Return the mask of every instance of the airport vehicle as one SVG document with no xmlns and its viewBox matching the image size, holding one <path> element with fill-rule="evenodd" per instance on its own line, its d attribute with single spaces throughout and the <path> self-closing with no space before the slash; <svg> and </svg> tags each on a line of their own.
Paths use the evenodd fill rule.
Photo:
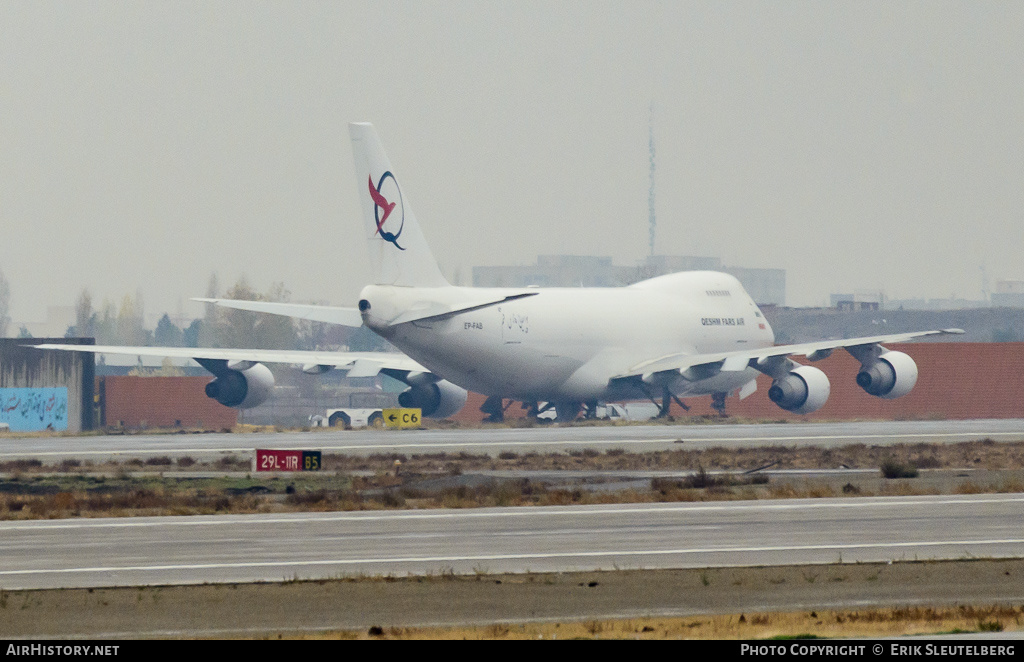
<svg viewBox="0 0 1024 662">
<path fill-rule="evenodd" d="M 607 403 L 604 405 L 598 405 L 595 413 L 596 418 L 614 421 L 636 421 L 649 420 L 657 417 L 660 412 L 658 407 L 652 403 L 638 402 L 630 403 Z"/>
<path fill-rule="evenodd" d="M 643 421 L 655 418 L 660 414 L 660 409 L 656 404 L 647 402 L 632 402 L 630 403 L 610 403 L 598 404 L 593 412 L 587 412 L 593 419 L 612 421 Z M 548 403 L 539 403 L 540 412 L 536 417 L 541 421 L 554 421 L 557 419 L 555 407 L 547 407 Z"/>
<path fill-rule="evenodd" d="M 727 394 L 747 397 L 756 390 L 756 377 L 763 373 L 773 378 L 768 397 L 784 410 L 809 414 L 824 405 L 831 387 L 823 371 L 791 359 L 800 355 L 812 362 L 827 357 L 837 348 L 845 349 L 862 363 L 854 379 L 868 394 L 891 399 L 908 393 L 917 381 L 917 366 L 908 354 L 887 349 L 881 344 L 962 331 L 951 329 L 775 346 L 773 330 L 749 295 L 734 276 L 711 271 L 677 272 L 617 288 L 479 288 L 451 286 L 443 277 L 375 131 L 369 123 L 350 124 L 366 238 L 375 279 L 361 291 L 357 309 L 218 299 L 196 299 L 228 307 L 346 325 L 364 324 L 406 354 L 383 356 L 235 349 L 231 350 L 87 347 L 76 345 L 42 345 L 38 348 L 192 357 L 218 377 L 206 386 L 208 395 L 229 406 L 252 407 L 266 399 L 274 382 L 263 362 L 300 363 L 311 374 L 335 367 L 347 370 L 350 377 L 385 372 L 410 386 L 398 398 L 402 407 L 421 407 L 424 416 L 447 417 L 463 407 L 469 389 L 489 396 L 490 409 L 500 411 L 506 399 L 532 404 L 534 413 L 544 413 L 538 402 L 552 403 L 558 421 L 574 420 L 585 406 L 588 416 L 595 416 L 600 402 L 660 399 L 660 414 L 681 397 L 712 396 L 714 405 L 723 411 Z"/>
</svg>

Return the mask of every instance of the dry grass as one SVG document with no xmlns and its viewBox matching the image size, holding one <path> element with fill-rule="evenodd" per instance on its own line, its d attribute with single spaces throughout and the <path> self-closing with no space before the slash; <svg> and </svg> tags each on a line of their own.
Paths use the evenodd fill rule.
<svg viewBox="0 0 1024 662">
<path fill-rule="evenodd" d="M 678 449 L 643 453 L 630 453 L 620 449 L 610 449 L 604 452 L 588 449 L 563 453 L 520 453 L 505 451 L 494 457 L 484 454 L 456 453 L 414 454 L 376 454 L 365 456 L 331 455 L 324 456 L 324 468 L 336 470 L 390 470 L 396 458 L 402 462 L 404 471 L 425 472 L 443 472 L 449 462 L 458 462 L 463 472 L 478 470 L 595 470 L 618 471 L 641 470 L 697 470 L 702 467 L 710 471 L 747 471 L 773 463 L 773 469 L 833 469 L 845 466 L 854 469 L 879 468 L 887 459 L 921 469 L 959 468 L 982 468 L 996 470 L 1024 469 L 1024 442 L 997 443 L 990 439 L 952 444 L 934 444 L 914 443 L 879 446 L 853 444 L 837 448 L 825 448 L 814 446 L 778 446 L 755 448 L 713 448 L 701 450 Z"/>
<path fill-rule="evenodd" d="M 102 632 L 226 637 L 437 638 L 727 638 L 883 636 L 961 631 L 1007 632 L 1021 629 L 1024 607 L 1007 584 L 1024 572 L 1024 560 L 922 562 L 641 571 L 573 572 L 489 575 L 482 569 L 474 575 L 457 575 L 449 569 L 414 577 L 360 575 L 306 581 L 295 579 L 277 583 L 0 591 L 0 629 L 6 637 Z M 909 601 L 930 594 L 932 605 L 903 606 L 894 591 Z M 415 626 L 430 622 L 473 625 L 442 627 Z M 964 596 L 965 586 L 972 586 L 973 598 Z M 321 623 L 322 630 L 309 630 L 310 623 Z M 632 614 L 629 618 L 601 615 Z"/>
<path fill-rule="evenodd" d="M 445 508 L 622 503 L 913 495 L 947 493 L 965 494 L 1024 491 L 1024 442 L 1001 444 L 986 440 L 945 445 L 909 444 L 879 447 L 857 444 L 831 450 L 814 447 L 684 450 L 630 453 L 618 448 L 601 452 L 591 449 L 546 454 L 503 451 L 497 457 L 464 453 L 344 455 L 325 455 L 322 473 L 237 479 L 251 470 L 251 458 L 230 454 L 210 461 L 166 457 L 99 463 L 69 459 L 50 466 L 34 459 L 1 462 L 0 520 L 105 516 L 359 510 L 395 508 Z M 678 471 L 682 476 L 652 479 L 645 488 L 602 490 L 567 479 L 490 480 L 472 472 L 493 471 Z M 920 478 L 889 480 L 857 474 L 832 480 L 743 474 L 751 469 L 771 465 L 773 469 L 876 468 L 886 462 L 929 467 Z M 233 472 L 237 477 L 201 482 L 188 477 L 196 472 Z M 938 470 L 969 468 L 960 479 L 929 480 Z M 996 473 L 985 478 L 979 467 L 997 467 L 1009 476 Z M 395 476 L 396 460 L 400 461 L 401 475 Z"/>
<path fill-rule="evenodd" d="M 297 636 L 304 639 L 409 639 L 422 640 L 477 639 L 482 640 L 551 639 L 763 639 L 813 636 L 822 638 L 849 637 L 877 638 L 950 632 L 1013 631 L 1022 629 L 1024 608 L 1009 606 L 964 606 L 954 607 L 913 607 L 863 610 L 809 611 L 778 613 L 774 612 L 673 618 L 636 618 L 617 620 L 590 620 L 577 622 L 500 624 L 451 627 L 381 627 L 365 632 L 344 631 Z"/>
</svg>

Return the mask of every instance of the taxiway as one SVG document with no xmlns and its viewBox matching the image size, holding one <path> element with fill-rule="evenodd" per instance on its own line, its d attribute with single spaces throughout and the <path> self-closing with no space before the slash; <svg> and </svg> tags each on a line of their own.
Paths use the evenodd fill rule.
<svg viewBox="0 0 1024 662">
<path fill-rule="evenodd" d="M 988 420 L 737 424 L 674 424 L 538 426 L 526 428 L 490 427 L 463 429 L 394 430 L 365 429 L 357 430 L 321 429 L 307 432 L 263 433 L 145 434 L 91 436 L 23 437 L 0 437 L 0 459 L 37 458 L 48 463 L 70 458 L 95 460 L 145 458 L 161 455 L 203 457 L 215 455 L 252 453 L 256 448 L 305 449 L 344 454 L 461 452 L 495 455 L 503 451 L 549 453 L 584 448 L 603 450 L 620 448 L 635 452 L 683 448 L 690 450 L 718 447 L 814 446 L 835 447 L 851 444 L 884 445 L 900 443 L 951 443 L 988 438 L 998 441 L 1024 441 L 1024 419 L 992 419 Z"/>
</svg>

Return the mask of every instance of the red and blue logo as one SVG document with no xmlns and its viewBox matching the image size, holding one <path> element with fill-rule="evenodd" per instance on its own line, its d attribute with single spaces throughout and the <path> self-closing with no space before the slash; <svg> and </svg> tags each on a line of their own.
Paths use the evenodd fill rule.
<svg viewBox="0 0 1024 662">
<path fill-rule="evenodd" d="M 374 213 L 376 225 L 376 234 L 380 235 L 382 239 L 394 245 L 401 250 L 406 250 L 398 244 L 398 240 L 404 228 L 404 208 L 401 193 L 396 180 L 391 172 L 387 171 L 381 177 L 376 187 L 372 180 L 372 176 L 368 176 L 368 184 L 370 196 L 374 203 Z"/>
</svg>

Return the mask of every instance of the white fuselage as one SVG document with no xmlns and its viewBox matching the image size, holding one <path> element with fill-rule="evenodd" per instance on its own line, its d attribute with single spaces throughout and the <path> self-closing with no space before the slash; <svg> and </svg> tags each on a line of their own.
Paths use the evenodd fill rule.
<svg viewBox="0 0 1024 662">
<path fill-rule="evenodd" d="M 670 355 L 701 354 L 773 346 L 773 331 L 751 298 L 733 276 L 716 272 L 684 272 L 666 275 L 619 288 L 475 288 L 453 287 L 424 288 L 375 285 L 365 287 L 360 297 L 370 304 L 363 314 L 365 324 L 433 372 L 458 385 L 483 394 L 525 401 L 583 402 L 651 397 L 652 390 L 641 383 L 609 382 L 643 362 Z M 737 389 L 756 377 L 758 372 L 750 368 L 690 380 L 678 379 L 669 386 L 678 395 L 703 395 Z M 446 317 L 391 324 L 409 311 L 451 309 L 477 301 L 534 291 L 538 294 Z"/>
</svg>

